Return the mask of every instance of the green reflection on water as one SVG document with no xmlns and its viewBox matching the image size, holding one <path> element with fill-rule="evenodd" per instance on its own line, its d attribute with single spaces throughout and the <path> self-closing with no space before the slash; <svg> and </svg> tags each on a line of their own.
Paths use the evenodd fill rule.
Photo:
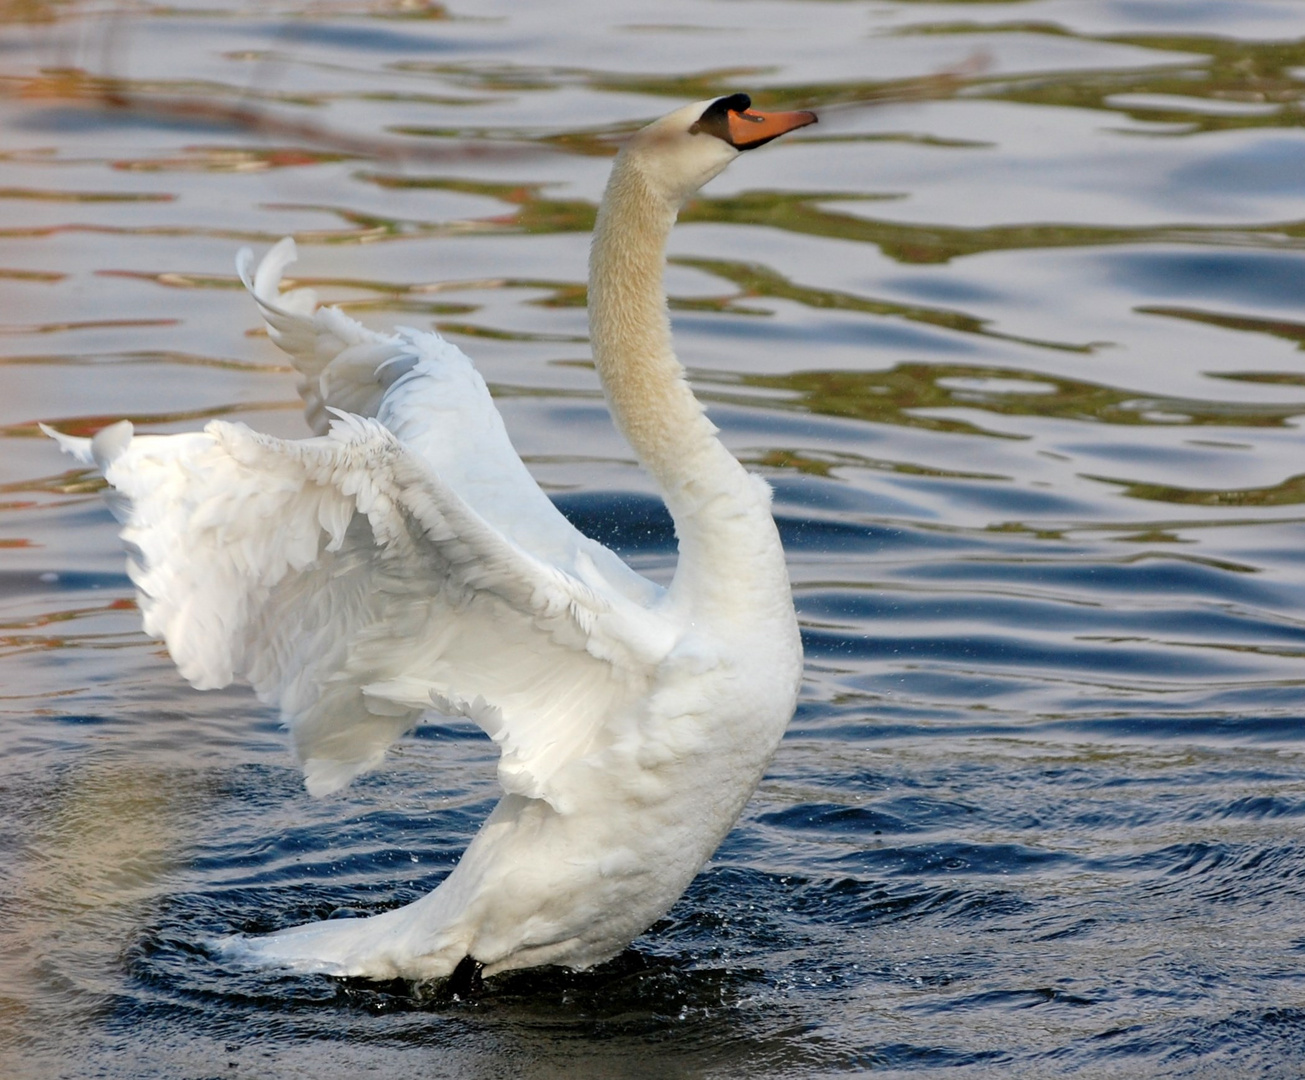
<svg viewBox="0 0 1305 1080">
<path fill-rule="evenodd" d="M 893 195 L 829 191 L 821 192 L 750 190 L 728 196 L 692 199 L 680 212 L 680 222 L 764 226 L 796 234 L 871 244 L 896 261 L 911 264 L 943 264 L 960 257 L 998 251 L 1172 242 L 1244 246 L 1249 237 L 1305 238 L 1305 222 L 1281 222 L 1258 225 L 1215 226 L 1167 225 L 1154 227 L 1094 226 L 1052 223 L 1034 223 L 971 228 L 900 222 L 838 212 L 828 204 L 884 200 Z M 346 220 L 354 229 L 296 234 L 313 240 L 374 240 L 400 236 L 516 232 L 537 234 L 591 232 L 597 208 L 591 201 L 548 197 L 542 184 L 493 183 L 440 177 L 414 177 L 367 173 L 359 177 L 389 189 L 449 191 L 488 197 L 514 208 L 513 214 L 456 222 L 431 223 L 367 214 L 325 205 L 292 207 L 326 212 Z M 1087 349 L 1086 345 L 1055 345 L 1050 347 Z"/>
<path fill-rule="evenodd" d="M 1265 487 L 1237 489 L 1206 489 L 1130 481 L 1103 476 L 1087 476 L 1092 480 L 1119 485 L 1124 496 L 1135 499 L 1191 506 L 1236 507 L 1272 507 L 1305 503 L 1305 475 L 1294 475 L 1277 484 Z"/>
<path fill-rule="evenodd" d="M 482 196 L 506 203 L 516 208 L 516 212 L 508 218 L 488 219 L 499 226 L 510 225 L 514 230 L 529 233 L 592 232 L 597 209 L 596 204 L 583 200 L 569 200 L 546 198 L 542 193 L 544 185 L 495 183 L 437 177 L 414 177 L 362 172 L 356 177 L 387 189 L 410 190 L 437 190 Z"/>
<path fill-rule="evenodd" d="M 773 392 L 760 396 L 707 391 L 703 396 L 711 400 L 744 404 L 752 408 L 778 408 L 900 426 L 1013 438 L 949 416 L 928 415 L 929 411 L 973 409 L 1000 416 L 1031 416 L 1142 427 L 1179 418 L 1188 426 L 1283 427 L 1305 407 L 1298 404 L 1228 402 L 1158 397 L 1139 398 L 1135 393 L 1062 376 L 993 367 L 907 362 L 879 371 L 810 370 L 781 375 L 694 371 L 694 380 L 701 385 Z M 984 388 L 987 382 L 1001 388 L 996 391 Z"/>
<path fill-rule="evenodd" d="M 1301 126 L 1305 119 L 1296 109 L 1305 94 L 1298 72 L 1305 64 L 1305 41 L 1259 41 L 1207 35 L 1121 34 L 1092 35 L 1075 32 L 1053 22 L 1006 22 L 990 24 L 967 21 L 913 26 L 896 31 L 903 35 L 956 35 L 1014 33 L 1067 38 L 1086 43 L 1125 45 L 1176 55 L 1176 59 L 1140 68 L 1094 72 L 1074 70 L 1013 77 L 1005 75 L 971 80 L 970 93 L 985 98 L 1047 106 L 1088 109 L 1119 113 L 1141 122 L 1173 125 L 1169 131 L 1147 130 L 1146 135 L 1182 135 L 1247 128 Z M 1235 105 L 1271 107 L 1266 109 L 1226 108 Z M 1201 109 L 1201 102 L 1224 108 Z M 1129 102 L 1128 95 L 1146 98 Z"/>
<path fill-rule="evenodd" d="M 999 333 L 988 328 L 988 321 L 951 310 L 865 298 L 842 292 L 799 285 L 765 267 L 756 264 L 704 259 L 680 258 L 675 263 L 694 267 L 731 281 L 741 288 L 744 296 L 758 296 L 791 301 L 817 309 L 849 311 L 878 316 L 891 316 L 959 332 L 974 334 L 1059 350 L 1086 353 L 1093 351 L 1094 345 L 1052 342 Z"/>
<path fill-rule="evenodd" d="M 169 193 L 78 192 L 47 189 L 5 187 L 0 189 L 0 199 L 55 202 L 98 203 L 141 202 L 175 202 L 176 196 Z"/>
<path fill-rule="evenodd" d="M 1305 324 L 1289 320 L 1260 318 L 1251 316 L 1202 311 L 1198 309 L 1175 306 L 1150 305 L 1133 308 L 1138 313 L 1165 316 L 1234 330 L 1266 334 L 1278 338 L 1296 342 L 1298 347 L 1305 350 Z M 1300 383 L 1300 377 L 1291 375 L 1258 376 L 1251 373 L 1234 373 L 1222 377 L 1247 381 Z"/>
<path fill-rule="evenodd" d="M 1305 237 L 1305 222 L 1277 223 L 1263 225 L 1124 227 L 1047 223 L 1003 225 L 974 228 L 907 223 L 841 214 L 818 204 L 843 201 L 868 201 L 873 196 L 829 193 L 751 192 L 726 199 L 700 200 L 687 206 L 680 220 L 762 224 L 796 233 L 874 244 L 888 257 L 909 264 L 940 264 L 959 257 L 997 251 L 1171 242 L 1244 245 L 1249 235 L 1268 238 Z"/>
<path fill-rule="evenodd" d="M 902 475 L 964 480 L 1006 482 L 1010 477 L 995 473 L 928 467 L 910 462 L 874 458 L 843 451 L 817 451 L 808 449 L 772 448 L 761 453 L 740 458 L 746 465 L 773 470 L 789 470 L 825 478 L 834 477 L 839 468 L 870 469 Z"/>
</svg>

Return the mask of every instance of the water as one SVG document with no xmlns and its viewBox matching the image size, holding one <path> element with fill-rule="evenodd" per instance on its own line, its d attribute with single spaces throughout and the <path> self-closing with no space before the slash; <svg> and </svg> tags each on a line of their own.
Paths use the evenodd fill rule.
<svg viewBox="0 0 1305 1080">
<path fill-rule="evenodd" d="M 1305 1065 L 1305 463 L 1302 295 L 1305 291 L 1305 8 L 1291 2 L 753 3 L 327 3 L 116 6 L 8 3 L 0 31 L 0 297 L 0 649 L 0 1055 L 7 1075 L 39 1077 L 672 1076 L 1298 1076 Z M 88 474 L 60 459 L 34 422 L 83 433 L 125 415 L 149 431 L 183 431 L 221 415 L 288 437 L 304 433 L 291 378 L 235 283 L 234 250 L 297 234 L 303 275 L 373 325 L 437 325 L 479 360 L 529 466 L 575 520 L 661 579 L 674 560 L 667 519 L 607 421 L 588 360 L 583 305 L 587 235 L 616 137 L 685 101 L 740 90 L 768 104 L 817 108 L 821 124 L 740 161 L 684 213 L 669 275 L 679 351 L 733 451 L 773 481 L 807 643 L 807 679 L 793 727 L 741 823 L 669 916 L 602 970 L 504 976 L 470 1004 L 425 987 L 230 971 L 199 946 L 205 936 L 395 906 L 432 888 L 495 800 L 491 746 L 466 726 L 429 724 L 404 743 L 388 768 L 324 802 L 308 799 L 274 719 L 245 689 L 193 693 L 139 628 L 112 523 Z"/>
</svg>

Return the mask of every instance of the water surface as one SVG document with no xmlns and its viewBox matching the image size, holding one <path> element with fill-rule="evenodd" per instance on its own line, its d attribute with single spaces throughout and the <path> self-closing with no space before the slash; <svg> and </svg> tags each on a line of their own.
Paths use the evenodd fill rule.
<svg viewBox="0 0 1305 1080">
<path fill-rule="evenodd" d="M 1298 3 L 953 2 L 426 3 L 416 0 L 154 7 L 29 1 L 0 7 L 0 548 L 0 1056 L 10 1076 L 838 1076 L 1297 1076 L 1305 1062 L 1305 532 L 1305 183 L 1305 13 Z M 610 426 L 589 360 L 583 304 L 587 237 L 610 158 L 621 136 L 681 103 L 743 90 L 765 105 L 815 107 L 822 122 L 737 163 L 684 211 L 668 276 L 679 351 L 731 449 L 773 483 L 807 645 L 807 678 L 792 729 L 739 826 L 672 912 L 620 958 L 591 973 L 525 972 L 492 980 L 480 1001 L 452 1001 L 441 988 L 232 971 L 201 947 L 206 936 L 394 907 L 430 890 L 447 872 L 495 799 L 492 746 L 472 728 L 433 720 L 404 742 L 388 767 L 329 800 L 309 800 L 273 715 L 244 688 L 194 693 L 140 628 L 114 529 L 92 476 L 60 459 L 36 421 L 82 435 L 125 415 L 145 431 L 184 431 L 225 416 L 286 437 L 305 434 L 292 379 L 234 278 L 235 249 L 298 237 L 303 279 L 371 325 L 437 327 L 478 359 L 529 467 L 571 517 L 655 578 L 670 574 L 674 542 L 655 494 Z"/>
</svg>

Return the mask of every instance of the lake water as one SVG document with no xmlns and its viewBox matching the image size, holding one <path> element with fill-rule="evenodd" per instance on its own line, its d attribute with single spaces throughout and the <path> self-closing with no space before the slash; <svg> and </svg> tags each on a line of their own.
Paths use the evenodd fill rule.
<svg viewBox="0 0 1305 1080">
<path fill-rule="evenodd" d="M 12 1 L 0 7 L 0 748 L 0 1068 L 11 1077 L 352 1077 L 1301 1076 L 1305 1051 L 1305 4 L 1251 0 L 1031 0 L 1000 3 L 826 2 L 351 0 L 160 5 Z M 305 433 L 291 378 L 234 277 L 235 250 L 297 235 L 304 279 L 372 325 L 437 326 L 479 361 L 529 467 L 570 516 L 656 578 L 670 574 L 674 544 L 658 500 L 609 424 L 589 361 L 583 303 L 588 229 L 619 136 L 684 102 L 744 90 L 760 104 L 816 108 L 822 123 L 739 161 L 684 212 L 668 273 L 679 352 L 732 450 L 773 483 L 807 645 L 807 681 L 789 734 L 738 827 L 670 914 L 616 961 L 589 973 L 529 972 L 491 980 L 480 1000 L 456 1002 L 438 988 L 235 971 L 202 949 L 205 936 L 393 907 L 430 889 L 448 870 L 496 797 L 491 744 L 469 726 L 429 723 L 404 742 L 388 767 L 329 800 L 310 800 L 274 717 L 245 689 L 192 692 L 140 628 L 114 527 L 89 472 L 69 468 L 35 422 L 82 434 L 127 415 L 144 431 L 187 431 L 218 415 L 287 437 Z"/>
</svg>

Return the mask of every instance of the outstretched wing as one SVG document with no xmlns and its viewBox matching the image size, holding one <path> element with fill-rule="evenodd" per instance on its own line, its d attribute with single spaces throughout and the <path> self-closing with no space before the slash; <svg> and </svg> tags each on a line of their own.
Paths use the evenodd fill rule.
<svg viewBox="0 0 1305 1080">
<path fill-rule="evenodd" d="M 607 721 L 644 693 L 653 667 L 672 645 L 669 623 L 615 589 L 579 552 L 574 572 L 545 563 L 494 529 L 382 423 L 341 415 L 323 437 L 288 442 L 219 421 L 192 435 L 131 438 L 129 425 L 116 425 L 90 441 L 59 437 L 66 450 L 98 464 L 126 502 L 120 505 L 147 632 L 164 639 L 182 674 L 199 688 L 218 687 L 243 674 L 265 700 L 276 703 L 291 727 L 311 793 L 331 792 L 380 761 L 387 747 L 429 708 L 469 716 L 501 745 L 500 778 L 505 789 L 565 806 L 561 770 L 593 747 Z"/>
<path fill-rule="evenodd" d="M 539 488 L 514 449 L 484 380 L 464 352 L 435 333 L 404 329 L 388 335 L 370 331 L 335 307 L 319 307 L 316 292 L 306 287 L 280 292 L 281 275 L 297 257 L 294 240 L 286 237 L 269 250 L 254 271 L 252 252 L 244 248 L 237 257 L 239 274 L 259 306 L 272 340 L 288 354 L 297 371 L 307 419 L 318 433 L 325 432 L 332 409 L 376 418 L 498 532 L 541 560 L 575 574 L 582 560 L 596 566 L 609 587 L 640 603 L 654 604 L 662 591 L 629 568 L 614 553 L 576 530 Z"/>
</svg>

